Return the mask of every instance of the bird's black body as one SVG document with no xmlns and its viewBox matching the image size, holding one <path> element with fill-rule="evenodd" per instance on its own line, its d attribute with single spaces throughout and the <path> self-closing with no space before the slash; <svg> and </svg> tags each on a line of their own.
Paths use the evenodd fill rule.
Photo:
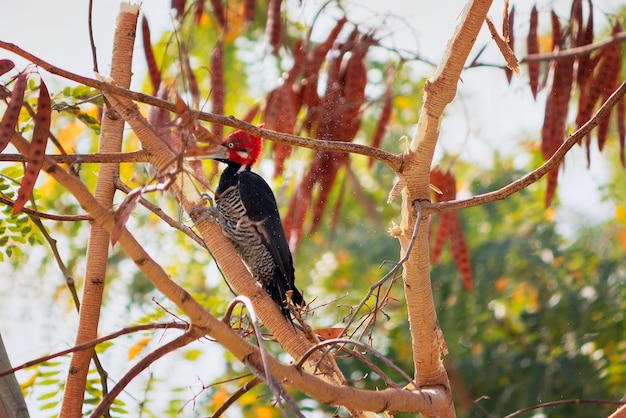
<svg viewBox="0 0 626 418">
<path fill-rule="evenodd" d="M 303 295 L 295 288 L 293 262 L 273 192 L 263 178 L 250 170 L 250 165 L 245 165 L 225 159 L 217 159 L 228 165 L 222 174 L 216 193 L 216 203 L 219 214 L 218 219 L 223 232 L 232 242 L 236 250 L 251 272 L 253 276 L 279 306 L 287 318 L 291 318 L 288 310 L 285 305 L 289 291 L 291 300 L 295 305 L 304 306 Z"/>
</svg>

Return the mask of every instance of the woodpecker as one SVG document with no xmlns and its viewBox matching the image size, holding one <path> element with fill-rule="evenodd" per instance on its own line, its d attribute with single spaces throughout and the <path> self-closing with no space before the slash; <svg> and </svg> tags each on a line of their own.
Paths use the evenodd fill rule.
<svg viewBox="0 0 626 418">
<path fill-rule="evenodd" d="M 238 129 L 225 139 L 219 152 L 213 154 L 211 158 L 227 165 L 221 176 L 215 195 L 218 222 L 224 234 L 230 239 L 239 255 L 255 278 L 281 309 L 286 318 L 292 320 L 286 304 L 288 296 L 295 306 L 305 306 L 302 295 L 294 285 L 295 274 L 292 257 L 282 224 L 275 197 L 270 187 L 261 176 L 251 171 L 251 167 L 257 160 L 262 150 L 263 140 Z"/>
</svg>

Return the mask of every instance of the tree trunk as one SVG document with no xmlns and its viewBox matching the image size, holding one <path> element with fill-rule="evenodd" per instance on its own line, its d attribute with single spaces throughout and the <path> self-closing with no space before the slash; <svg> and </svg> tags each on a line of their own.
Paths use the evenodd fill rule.
<svg viewBox="0 0 626 418">
<path fill-rule="evenodd" d="M 96 338 L 106 274 L 110 235 L 99 223 L 92 223 L 86 258 L 86 270 L 83 287 L 83 297 L 80 309 L 78 330 L 75 344 L 78 345 Z M 132 74 L 132 58 L 139 7 L 123 3 L 117 23 L 111 66 L 111 75 L 118 85 L 129 88 Z M 75 352 L 72 357 L 63 399 L 60 416 L 67 417 L 81 417 L 82 411 L 86 380 L 91 359 L 94 354 L 94 349 Z M 113 110 L 105 107 L 98 150 L 101 153 L 120 153 L 123 136 L 124 120 Z M 94 197 L 104 208 L 111 208 L 115 191 L 114 181 L 119 176 L 119 164 L 115 163 L 101 164 Z"/>
</svg>

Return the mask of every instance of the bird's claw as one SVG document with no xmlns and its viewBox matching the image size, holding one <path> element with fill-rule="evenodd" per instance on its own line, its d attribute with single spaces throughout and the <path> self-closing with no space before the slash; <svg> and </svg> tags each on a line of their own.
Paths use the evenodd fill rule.
<svg viewBox="0 0 626 418">
<path fill-rule="evenodd" d="M 219 211 L 216 206 L 213 205 L 213 201 L 209 197 L 210 206 L 202 206 L 192 209 L 189 215 L 193 221 L 193 225 L 196 226 L 203 221 L 216 222 L 219 215 Z"/>
<path fill-rule="evenodd" d="M 212 196 L 207 193 L 201 193 L 200 196 L 203 199 L 207 201 L 208 205 L 208 206 L 213 207 L 215 206 L 214 200 Z"/>
</svg>

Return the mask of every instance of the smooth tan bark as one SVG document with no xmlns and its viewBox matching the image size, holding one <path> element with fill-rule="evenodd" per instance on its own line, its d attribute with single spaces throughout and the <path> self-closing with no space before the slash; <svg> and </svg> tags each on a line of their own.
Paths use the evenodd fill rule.
<svg viewBox="0 0 626 418">
<path fill-rule="evenodd" d="M 97 333 L 108 259 L 110 236 L 109 232 L 99 223 L 92 223 L 86 255 L 86 267 L 76 340 L 75 344 L 78 345 L 97 338 Z M 111 75 L 121 87 L 129 88 L 132 74 L 131 68 L 137 18 L 140 7 L 122 4 L 116 28 L 111 67 Z M 81 417 L 82 412 L 86 381 L 91 359 L 94 354 L 94 350 L 83 350 L 73 354 L 66 383 L 60 416 L 65 417 Z M 113 153 L 120 152 L 124 131 L 124 120 L 113 111 L 105 108 L 102 124 L 98 153 Z M 114 181 L 119 175 L 119 163 L 114 163 L 101 164 L 95 191 L 95 198 L 103 207 L 111 208 L 115 191 Z"/>
<path fill-rule="evenodd" d="M 407 244 L 412 236 L 417 218 L 416 202 L 428 202 L 430 198 L 430 173 L 434 151 L 438 140 L 443 113 L 447 105 L 454 99 L 461 72 L 485 19 L 492 2 L 491 0 L 469 1 L 459 17 L 459 22 L 454 35 L 449 43 L 445 56 L 434 75 L 426 82 L 424 99 L 416 133 L 405 156 L 403 169 L 400 175 L 400 184 L 404 186 L 402 193 L 402 218 L 400 240 L 403 245 L 403 256 L 407 249 Z M 447 374 L 442 359 L 447 351 L 442 331 L 439 327 L 436 314 L 431 283 L 428 232 L 428 216 L 422 219 L 415 244 L 404 266 L 403 274 L 408 311 L 415 371 L 415 380 L 420 387 L 439 388 L 445 395 L 445 401 L 432 405 L 440 417 L 455 417 L 455 412 Z M 423 415 L 432 416 L 427 410 Z"/>
</svg>

